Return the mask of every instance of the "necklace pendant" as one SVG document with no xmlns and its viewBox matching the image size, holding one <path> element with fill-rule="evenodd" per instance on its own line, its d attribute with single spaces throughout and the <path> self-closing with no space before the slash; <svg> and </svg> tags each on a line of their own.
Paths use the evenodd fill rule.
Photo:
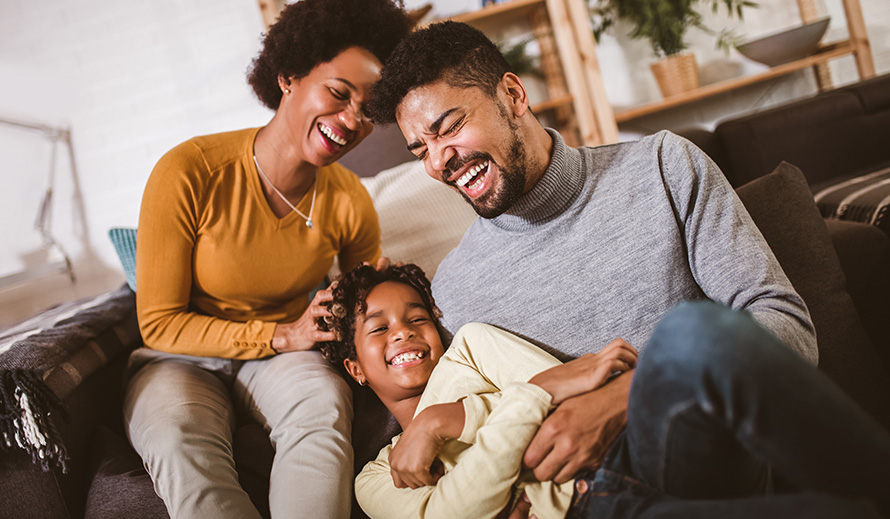
<svg viewBox="0 0 890 519">
<path fill-rule="evenodd" d="M 306 225 L 309 229 L 313 229 L 314 227 L 314 225 L 312 219 L 307 219 L 306 221 Z"/>
</svg>

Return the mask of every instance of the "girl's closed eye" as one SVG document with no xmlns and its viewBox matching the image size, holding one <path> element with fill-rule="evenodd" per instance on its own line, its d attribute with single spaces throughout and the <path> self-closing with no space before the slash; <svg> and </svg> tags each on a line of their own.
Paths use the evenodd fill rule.
<svg viewBox="0 0 890 519">
<path fill-rule="evenodd" d="M 329 90 L 333 96 L 337 99 L 341 101 L 345 101 L 349 99 L 349 97 L 348 93 L 341 92 L 341 91 L 335 88 L 329 86 Z"/>
</svg>

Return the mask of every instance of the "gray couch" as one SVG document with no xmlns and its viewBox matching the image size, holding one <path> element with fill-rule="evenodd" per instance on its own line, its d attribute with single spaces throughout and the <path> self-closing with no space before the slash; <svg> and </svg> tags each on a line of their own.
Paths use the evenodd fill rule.
<svg viewBox="0 0 890 519">
<path fill-rule="evenodd" d="M 808 117 L 825 103 L 845 105 L 836 98 L 857 93 L 835 92 L 756 115 L 744 123 L 752 132 L 731 132 L 722 125 L 714 132 L 690 131 L 689 136 L 718 159 L 785 269 L 809 306 L 819 335 L 820 369 L 890 430 L 890 313 L 890 236 L 873 226 L 854 222 L 823 219 L 812 200 L 811 183 L 825 180 L 826 175 L 846 176 L 890 159 L 886 154 L 869 155 L 869 160 L 848 156 L 846 168 L 842 159 L 812 159 L 811 153 L 848 154 L 844 149 L 810 145 L 822 137 L 824 128 L 814 125 Z M 60 395 L 66 414 L 52 405 L 47 424 L 67 453 L 65 474 L 57 462 L 36 460 L 15 445 L 0 449 L 0 518 L 140 517 L 166 517 L 166 512 L 139 460 L 128 444 L 121 425 L 121 384 L 127 353 L 141 344 L 136 327 L 134 297 L 127 287 L 110 294 L 118 312 L 110 324 L 88 327 L 80 349 L 74 346 L 56 355 L 55 362 L 70 365 L 46 380 L 52 393 Z M 266 497 L 272 450 L 265 433 L 255 424 L 242 423 L 236 431 L 234 449 L 241 481 L 261 510 L 268 510 Z M 396 429 L 372 394 L 354 385 L 357 414 L 354 440 L 359 468 Z M 823 113 L 839 118 L 835 125 L 869 140 L 874 132 L 890 136 L 890 106 L 884 105 L 880 113 L 849 117 L 841 110 L 825 109 Z M 750 135 L 759 135 L 757 117 L 767 121 L 801 118 L 801 126 L 793 131 L 785 130 L 784 152 L 779 142 L 750 142 Z M 86 350 L 102 350 L 99 361 L 77 373 Z M 69 335 L 63 321 L 47 332 L 44 343 Z M 12 384 L 11 372 L 0 353 L 0 383 Z M 783 160 L 806 162 L 803 174 L 790 164 L 778 165 Z M 35 345 L 27 339 L 12 347 L 20 352 Z M 76 313 L 88 322 L 99 322 L 91 314 Z"/>
</svg>

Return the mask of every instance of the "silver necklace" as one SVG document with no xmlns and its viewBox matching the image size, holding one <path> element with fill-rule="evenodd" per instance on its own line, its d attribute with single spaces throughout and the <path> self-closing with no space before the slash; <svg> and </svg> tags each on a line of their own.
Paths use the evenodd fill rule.
<svg viewBox="0 0 890 519">
<path fill-rule="evenodd" d="M 258 171 L 269 184 L 273 191 L 296 213 L 306 220 L 306 226 L 310 229 L 314 228 L 312 217 L 317 189 L 317 177 L 316 180 L 316 184 L 314 188 L 308 217 L 305 215 L 296 208 L 277 188 L 265 173 L 258 163 L 256 156 L 254 154 L 253 158 Z"/>
</svg>

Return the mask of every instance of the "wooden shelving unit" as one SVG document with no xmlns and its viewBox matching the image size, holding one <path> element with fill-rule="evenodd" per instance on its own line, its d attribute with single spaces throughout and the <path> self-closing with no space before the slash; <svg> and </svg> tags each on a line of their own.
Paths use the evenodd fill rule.
<svg viewBox="0 0 890 519">
<path fill-rule="evenodd" d="M 578 24 L 586 25 L 587 15 L 585 10 L 579 19 L 579 9 L 587 9 L 580 0 L 512 0 L 490 5 L 482 9 L 452 17 L 453 20 L 470 24 L 484 32 L 494 24 L 502 26 L 523 21 L 530 25 L 541 49 L 542 66 L 549 95 L 548 100 L 532 105 L 534 112 L 554 111 L 570 144 L 577 145 L 595 145 L 617 141 L 618 132 L 612 108 L 608 103 L 604 85 L 601 77 L 592 36 L 589 30 L 579 31 Z"/>
<path fill-rule="evenodd" d="M 762 82 L 800 70 L 826 63 L 832 59 L 854 53 L 854 48 L 848 39 L 824 47 L 817 53 L 802 59 L 770 68 L 759 73 L 735 78 L 714 83 L 668 98 L 629 109 L 616 112 L 615 117 L 619 123 L 631 120 L 716 95 L 732 91 L 742 87 Z"/>
<path fill-rule="evenodd" d="M 759 73 L 710 84 L 682 94 L 615 113 L 608 101 L 596 56 L 595 44 L 587 23 L 588 17 L 584 0 L 510 0 L 452 18 L 473 25 L 483 30 L 486 23 L 509 24 L 530 16 L 536 10 L 547 9 L 550 31 L 554 33 L 567 92 L 563 95 L 551 93 L 551 99 L 532 108 L 540 111 L 569 106 L 573 109 L 581 135 L 581 144 L 592 145 L 618 141 L 617 123 L 627 121 L 789 74 L 813 66 L 820 89 L 826 90 L 832 88 L 826 65 L 830 60 L 851 54 L 856 61 L 860 79 L 868 79 L 876 74 L 859 0 L 842 0 L 849 35 L 848 39 L 823 46 L 815 54 L 800 60 L 767 69 Z M 802 22 L 810 22 L 820 16 L 813 0 L 797 0 Z"/>
</svg>

